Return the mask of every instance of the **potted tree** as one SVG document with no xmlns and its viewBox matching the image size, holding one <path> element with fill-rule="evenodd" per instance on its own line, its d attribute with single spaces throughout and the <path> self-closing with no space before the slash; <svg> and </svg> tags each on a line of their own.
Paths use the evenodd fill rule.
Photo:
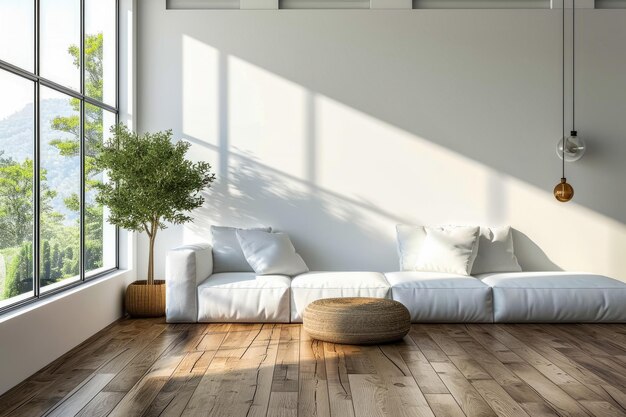
<svg viewBox="0 0 626 417">
<path fill-rule="evenodd" d="M 209 163 L 203 162 L 194 163 L 184 158 L 190 143 L 180 141 L 173 144 L 171 130 L 140 135 L 130 131 L 125 125 L 121 124 L 111 128 L 111 138 L 99 145 L 97 155 L 94 160 L 95 169 L 106 172 L 107 180 L 95 185 L 98 191 L 97 202 L 108 207 L 109 211 L 108 222 L 124 229 L 146 233 L 149 239 L 149 252 L 147 276 L 145 280 L 139 280 L 129 285 L 125 297 L 126 310 L 133 317 L 161 317 L 165 311 L 165 280 L 154 280 L 154 246 L 158 231 L 167 227 L 166 223 L 181 224 L 193 221 L 188 212 L 202 205 L 204 200 L 200 192 L 211 185 L 215 178 Z"/>
</svg>

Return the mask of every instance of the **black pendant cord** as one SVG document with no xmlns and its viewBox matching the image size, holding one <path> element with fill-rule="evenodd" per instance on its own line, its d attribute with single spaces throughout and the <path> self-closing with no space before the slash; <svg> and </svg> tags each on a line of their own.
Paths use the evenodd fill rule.
<svg viewBox="0 0 626 417">
<path fill-rule="evenodd" d="M 572 5 L 573 9 L 572 16 L 572 131 L 576 131 L 575 122 L 575 12 L 576 8 L 575 4 L 575 0 L 572 0 Z"/>
<path fill-rule="evenodd" d="M 565 130 L 565 76 L 565 0 L 563 0 L 562 11 L 562 178 L 565 178 Z"/>
</svg>

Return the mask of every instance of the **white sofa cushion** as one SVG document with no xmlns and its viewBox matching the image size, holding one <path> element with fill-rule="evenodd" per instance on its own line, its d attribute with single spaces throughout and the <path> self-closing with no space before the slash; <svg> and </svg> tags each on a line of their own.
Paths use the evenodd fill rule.
<svg viewBox="0 0 626 417">
<path fill-rule="evenodd" d="M 271 227 L 263 228 L 241 229 L 231 227 L 215 226 L 211 226 L 212 241 L 213 247 L 213 257 L 214 265 L 213 269 L 215 273 L 228 272 L 253 272 L 252 268 L 248 263 L 244 255 L 236 235 L 237 230 L 253 230 L 271 232 Z"/>
<path fill-rule="evenodd" d="M 293 276 L 307 272 L 309 269 L 301 257 L 296 251 L 288 235 L 284 233 L 273 233 L 261 231 L 247 230 L 238 230 L 236 234 L 242 250 L 248 263 L 258 275 L 269 275 L 278 274 L 282 275 Z"/>
<path fill-rule="evenodd" d="M 521 268 L 515 255 L 514 250 L 513 234 L 510 226 L 502 227 L 481 227 L 481 231 L 479 237 L 478 252 L 472 268 L 472 275 L 485 273 L 506 272 L 520 272 Z"/>
<path fill-rule="evenodd" d="M 268 275 L 258 276 L 254 273 L 238 272 L 231 273 L 220 273 L 212 275 L 198 286 L 198 322 L 289 322 L 289 293 L 290 281 L 289 277 L 278 275 Z"/>
<path fill-rule="evenodd" d="M 492 303 L 491 288 L 474 277 L 464 275 L 445 273 L 408 271 L 386 273 L 385 277 L 391 286 L 393 299 L 400 302 L 406 306 L 410 313 L 412 322 L 481 322 L 486 323 L 492 321 Z"/>
<path fill-rule="evenodd" d="M 414 270 L 421 271 L 450 273 L 464 275 L 469 275 L 476 257 L 478 248 L 478 236 L 480 231 L 480 227 L 460 227 L 425 227 L 426 236 L 416 262 Z"/>
<path fill-rule="evenodd" d="M 296 276 L 291 283 L 291 322 L 302 322 L 302 316 L 307 304 L 319 299 L 342 297 L 363 297 L 390 298 L 390 288 L 383 274 L 375 272 L 310 272 Z"/>
<path fill-rule="evenodd" d="M 585 273 L 561 272 L 513 272 L 511 273 L 485 274 L 477 276 L 486 284 L 492 287 L 494 300 L 494 321 L 499 322 L 626 322 L 626 283 L 604 276 Z"/>
</svg>

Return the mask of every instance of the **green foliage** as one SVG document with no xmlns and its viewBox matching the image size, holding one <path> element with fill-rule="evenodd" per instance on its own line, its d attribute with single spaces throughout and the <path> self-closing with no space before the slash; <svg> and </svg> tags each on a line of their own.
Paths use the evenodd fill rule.
<svg viewBox="0 0 626 417">
<path fill-rule="evenodd" d="M 42 251 L 41 258 L 42 267 L 40 272 L 41 274 L 41 281 L 42 285 L 46 285 L 51 283 L 51 259 L 50 246 L 49 241 L 43 241 L 43 247 Z"/>
<path fill-rule="evenodd" d="M 4 161 L 0 165 L 0 247 L 16 246 L 27 240 L 32 240 L 33 210 L 33 160 L 27 159 L 20 164 L 9 159 Z M 50 202 L 57 194 L 46 187 L 46 171 L 41 169 L 40 180 L 40 186 L 42 191 L 40 197 L 41 210 L 44 215 L 51 212 Z"/>
<path fill-rule="evenodd" d="M 98 204 L 86 206 L 85 217 L 85 268 L 87 271 L 103 267 L 102 252 L 103 254 L 103 243 L 102 239 L 103 233 L 103 207 Z"/>
<path fill-rule="evenodd" d="M 129 230 L 151 232 L 149 225 L 154 222 L 159 229 L 166 228 L 165 221 L 175 224 L 183 224 L 193 219 L 185 213 L 202 205 L 205 199 L 199 193 L 214 181 L 215 175 L 210 172 L 212 166 L 205 162 L 192 163 L 184 158 L 190 145 L 186 142 L 172 143 L 172 131 L 148 133 L 141 136 L 128 130 L 127 126 L 119 125 L 111 130 L 113 137 L 101 146 L 95 163 L 99 170 L 107 170 L 110 181 L 106 183 L 96 184 L 99 193 L 96 199 L 100 204 L 108 206 L 111 212 L 109 219 L 111 223 Z"/>
<path fill-rule="evenodd" d="M 97 202 L 108 207 L 110 211 L 108 222 L 129 230 L 145 231 L 150 239 L 150 257 L 148 277 L 149 282 L 153 277 L 153 246 L 157 231 L 166 227 L 166 222 L 181 224 L 193 220 L 187 213 L 203 204 L 204 200 L 200 193 L 203 189 L 208 188 L 215 179 L 215 175 L 211 173 L 211 165 L 205 162 L 192 162 L 185 159 L 185 155 L 190 145 L 186 142 L 172 143 L 172 131 L 147 133 L 141 136 L 131 131 L 124 125 L 119 125 L 111 129 L 112 137 L 98 148 L 95 164 L 97 170 L 107 171 L 109 179 L 107 183 L 94 184 L 98 191 Z"/>
<path fill-rule="evenodd" d="M 65 258 L 62 271 L 64 276 L 68 277 L 78 275 L 79 271 L 79 257 L 75 257 L 77 258 Z"/>
<path fill-rule="evenodd" d="M 59 244 L 55 243 L 52 251 L 51 264 L 51 270 L 50 277 L 53 283 L 62 278 L 62 264 L 63 260 L 62 255 L 59 248 Z"/>
<path fill-rule="evenodd" d="M 32 242 L 24 242 L 20 247 L 19 254 L 13 258 L 8 268 L 8 271 L 4 286 L 4 298 L 8 298 L 32 291 L 33 287 L 33 257 Z"/>
<path fill-rule="evenodd" d="M 31 240 L 32 234 L 32 223 L 33 219 L 32 210 L 33 166 L 32 160 L 27 160 L 20 164 L 9 160 L 5 160 L 0 167 L 0 236 L 2 241 L 3 247 L 11 246 L 15 246 L 26 240 Z"/>
<path fill-rule="evenodd" d="M 103 33 L 87 35 L 85 41 L 85 90 L 87 96 L 99 101 L 103 100 L 103 71 L 102 67 L 103 49 Z M 56 139 L 51 142 L 60 152 L 64 156 L 78 156 L 80 151 L 80 120 L 79 116 L 80 104 L 79 99 L 71 98 L 70 103 L 74 111 L 73 115 L 65 117 L 56 117 L 51 124 L 53 129 L 62 132 L 70 133 L 73 137 L 69 139 Z M 95 156 L 96 145 L 101 143 L 103 135 L 102 129 L 103 117 L 103 110 L 90 104 L 85 104 L 85 151 L 87 159 Z M 80 67 L 80 50 L 78 46 L 73 45 L 67 50 L 73 58 L 74 65 Z M 90 175 L 89 165 L 86 160 L 86 173 Z"/>
<path fill-rule="evenodd" d="M 33 161 L 27 158 L 22 164 L 9 159 L 2 159 L 0 165 L 0 248 L 19 248 L 18 252 L 12 259 L 8 265 L 3 291 L 0 295 L 5 298 L 32 291 L 33 267 L 32 241 L 33 213 Z M 73 229 L 63 225 L 64 216 L 52 210 L 51 202 L 57 193 L 48 189 L 47 183 L 46 170 L 41 170 L 40 177 L 40 189 L 41 235 L 43 240 L 42 257 L 42 286 L 51 283 L 68 275 L 62 272 L 60 268 L 54 269 L 54 265 L 51 261 L 50 241 L 54 240 L 55 249 L 59 252 L 56 262 L 63 262 L 60 252 L 60 244 L 66 245 L 70 242 L 77 240 L 68 229 Z"/>
</svg>

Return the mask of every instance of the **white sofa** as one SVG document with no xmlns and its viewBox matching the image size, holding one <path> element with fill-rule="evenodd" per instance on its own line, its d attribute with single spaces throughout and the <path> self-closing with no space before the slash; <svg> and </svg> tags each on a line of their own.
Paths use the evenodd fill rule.
<svg viewBox="0 0 626 417">
<path fill-rule="evenodd" d="M 626 322 L 626 283 L 598 275 L 564 272 L 526 272 L 483 274 L 476 277 L 443 273 L 411 271 L 383 273 L 373 272 L 308 272 L 292 278 L 280 275 L 257 276 L 252 272 L 226 272 L 213 274 L 212 246 L 205 244 L 184 246 L 169 251 L 166 261 L 166 318 L 169 322 L 300 322 L 307 304 L 320 298 L 339 297 L 367 297 L 392 298 L 404 304 L 410 310 L 412 322 Z"/>
</svg>

